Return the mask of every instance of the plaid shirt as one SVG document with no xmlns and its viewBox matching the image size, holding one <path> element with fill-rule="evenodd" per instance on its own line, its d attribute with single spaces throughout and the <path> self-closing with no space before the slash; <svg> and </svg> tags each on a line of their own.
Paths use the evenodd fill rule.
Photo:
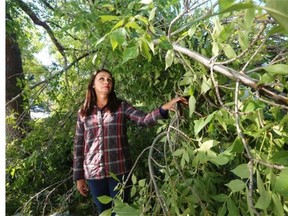
<svg viewBox="0 0 288 216">
<path fill-rule="evenodd" d="M 130 152 L 127 135 L 127 131 L 126 120 L 128 119 L 140 126 L 151 126 L 156 124 L 157 120 L 163 118 L 168 117 L 162 112 L 161 108 L 153 111 L 148 114 L 136 109 L 128 103 L 124 101 L 115 113 L 111 113 L 105 108 L 102 110 L 95 106 L 91 115 L 83 118 L 78 112 L 74 147 L 73 179 L 73 180 L 86 179 L 102 179 L 106 177 L 110 177 L 110 173 L 117 175 L 129 172 L 132 166 L 132 162 Z"/>
</svg>

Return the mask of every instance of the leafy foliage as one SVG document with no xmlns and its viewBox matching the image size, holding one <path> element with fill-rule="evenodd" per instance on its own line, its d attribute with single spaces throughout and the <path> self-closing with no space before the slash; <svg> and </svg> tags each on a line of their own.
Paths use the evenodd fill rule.
<svg viewBox="0 0 288 216">
<path fill-rule="evenodd" d="M 109 215 L 113 210 L 119 215 L 283 215 L 288 213 L 288 199 L 287 173 L 288 159 L 287 150 L 288 136 L 287 93 L 288 89 L 287 64 L 287 17 L 285 1 L 277 0 L 263 2 L 250 0 L 190 1 L 161 0 L 149 1 L 35 1 L 27 3 L 18 1 L 7 1 L 7 10 L 16 23 L 7 23 L 7 32 L 12 26 L 18 33 L 25 32 L 19 38 L 22 54 L 26 85 L 22 86 L 29 103 L 24 105 L 27 111 L 32 104 L 45 104 L 51 111 L 51 117 L 30 122 L 23 139 L 7 140 L 6 155 L 6 201 L 8 214 L 19 212 L 32 215 L 48 214 L 54 211 L 70 211 L 82 216 L 94 213 L 91 198 L 85 199 L 77 193 L 71 178 L 72 150 L 76 113 L 84 98 L 87 80 L 93 71 L 104 66 L 112 71 L 116 81 L 117 96 L 127 100 L 146 111 L 159 107 L 162 103 L 177 95 L 188 96 L 189 107 L 178 106 L 178 112 L 170 112 L 170 120 L 161 121 L 157 127 L 147 129 L 131 127 L 129 131 L 132 154 L 136 162 L 132 177 L 131 204 L 122 203 L 121 196 L 115 198 L 113 209 L 102 215 Z M 56 38 L 49 46 L 49 50 L 55 61 L 52 65 L 43 67 L 32 55 L 47 44 L 40 44 L 39 31 L 34 25 L 39 25 Z M 23 4 L 36 14 L 38 19 L 48 24 L 49 28 L 40 22 L 31 21 L 31 15 Z M 7 121 L 13 123 L 11 115 Z"/>
</svg>

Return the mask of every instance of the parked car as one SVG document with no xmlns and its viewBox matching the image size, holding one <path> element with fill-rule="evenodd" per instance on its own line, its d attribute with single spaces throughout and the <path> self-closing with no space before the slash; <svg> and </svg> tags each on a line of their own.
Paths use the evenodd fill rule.
<svg viewBox="0 0 288 216">
<path fill-rule="evenodd" d="M 31 119 L 33 119 L 46 118 L 50 116 L 50 111 L 39 105 L 35 105 L 31 107 L 30 110 L 30 115 Z"/>
</svg>

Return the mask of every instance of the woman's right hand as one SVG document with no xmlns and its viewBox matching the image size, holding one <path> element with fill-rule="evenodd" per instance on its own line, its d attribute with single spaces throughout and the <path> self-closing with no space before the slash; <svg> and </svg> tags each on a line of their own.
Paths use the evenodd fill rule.
<svg viewBox="0 0 288 216">
<path fill-rule="evenodd" d="M 77 186 L 77 190 L 81 193 L 80 194 L 86 197 L 88 195 L 89 189 L 85 180 L 86 179 L 81 179 L 76 181 Z"/>
</svg>

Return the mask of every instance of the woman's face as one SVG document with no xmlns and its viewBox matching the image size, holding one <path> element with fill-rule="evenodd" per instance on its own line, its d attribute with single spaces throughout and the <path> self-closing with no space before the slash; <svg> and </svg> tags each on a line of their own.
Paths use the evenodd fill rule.
<svg viewBox="0 0 288 216">
<path fill-rule="evenodd" d="M 109 95 L 112 89 L 112 79 L 111 75 L 108 72 L 102 71 L 96 74 L 94 81 L 94 85 L 93 85 L 96 95 Z"/>
</svg>

